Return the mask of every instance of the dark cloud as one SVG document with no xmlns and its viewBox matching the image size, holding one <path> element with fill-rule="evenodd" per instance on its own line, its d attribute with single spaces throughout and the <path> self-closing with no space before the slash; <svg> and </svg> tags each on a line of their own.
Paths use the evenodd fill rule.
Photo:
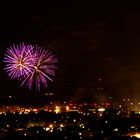
<svg viewBox="0 0 140 140">
<path fill-rule="evenodd" d="M 120 3 L 114 5 L 106 1 L 104 4 L 93 6 L 93 8 L 53 8 L 35 7 L 33 11 L 29 13 L 29 8 L 25 13 L 20 11 L 20 16 L 14 12 L 6 14 L 1 14 L 2 32 L 0 33 L 3 38 L 1 44 L 1 52 L 3 53 L 9 44 L 16 42 L 23 41 L 43 46 L 49 49 L 55 53 L 59 60 L 57 73 L 54 82 L 46 91 L 51 89 L 59 95 L 70 95 L 75 94 L 75 96 L 83 95 L 87 93 L 90 95 L 96 95 L 97 91 L 96 90 L 97 84 L 96 77 L 101 75 L 104 80 L 103 84 L 104 90 L 100 95 L 128 96 L 133 95 L 138 96 L 140 91 L 139 86 L 140 83 L 139 64 L 140 59 L 139 54 L 140 49 L 139 45 L 140 31 L 140 19 L 139 21 L 140 11 L 138 6 L 135 2 L 126 4 Z M 11 83 L 1 69 L 1 83 L 5 88 L 7 84 L 10 90 L 6 90 L 18 93 L 22 91 L 15 86 L 18 84 L 13 84 Z M 1 58 L 3 58 L 3 54 L 1 54 Z M 3 69 L 3 63 L 1 63 L 2 67 Z"/>
</svg>

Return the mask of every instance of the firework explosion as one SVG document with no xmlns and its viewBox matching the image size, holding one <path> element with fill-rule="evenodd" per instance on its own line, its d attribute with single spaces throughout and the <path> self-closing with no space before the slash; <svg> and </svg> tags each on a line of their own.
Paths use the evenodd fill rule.
<svg viewBox="0 0 140 140">
<path fill-rule="evenodd" d="M 6 73 L 7 73 L 11 80 L 12 79 L 17 79 L 21 81 L 21 86 L 25 84 L 29 87 L 30 91 L 32 88 L 34 84 L 36 88 L 36 89 L 40 91 L 41 85 L 43 85 L 46 87 L 48 86 L 47 82 L 48 80 L 53 81 L 51 77 L 55 76 L 55 72 L 56 66 L 53 64 L 57 62 L 57 60 L 51 52 L 40 47 L 35 47 L 35 48 L 31 45 L 24 45 L 24 43 L 21 43 L 20 46 L 15 47 L 15 45 L 12 45 L 14 46 L 7 49 L 7 54 L 5 54 L 4 61 L 6 63 L 5 68 Z"/>
<path fill-rule="evenodd" d="M 32 56 L 33 51 L 33 47 L 30 45 L 24 45 L 24 43 L 20 43 L 19 47 L 17 44 L 17 46 L 13 45 L 14 46 L 7 49 L 7 54 L 5 54 L 4 61 L 6 64 L 5 68 L 4 69 L 8 75 L 11 79 L 17 79 L 21 77 L 21 76 L 25 76 L 29 74 L 32 70 L 32 64 L 34 64 L 34 60 Z"/>
</svg>

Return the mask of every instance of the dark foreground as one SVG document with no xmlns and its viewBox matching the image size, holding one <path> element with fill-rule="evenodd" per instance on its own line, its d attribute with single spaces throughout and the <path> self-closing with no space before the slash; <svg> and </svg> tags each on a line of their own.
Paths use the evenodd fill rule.
<svg viewBox="0 0 140 140">
<path fill-rule="evenodd" d="M 55 139 L 64 140 L 62 139 L 73 140 L 83 139 L 89 140 L 93 139 L 94 140 L 135 140 L 139 139 L 140 135 L 140 116 L 138 115 L 133 114 L 128 117 L 122 116 L 120 114 L 118 115 L 116 110 L 108 109 L 100 116 L 99 117 L 97 113 L 87 112 L 83 114 L 76 112 L 70 112 L 58 113 L 58 114 L 50 112 L 40 111 L 37 113 L 31 112 L 27 114 L 23 113 L 21 114 L 17 112 L 11 113 L 9 112 L 0 114 L 0 140 L 10 139 L 17 140 L 44 140 L 48 139 L 49 140 Z"/>
</svg>

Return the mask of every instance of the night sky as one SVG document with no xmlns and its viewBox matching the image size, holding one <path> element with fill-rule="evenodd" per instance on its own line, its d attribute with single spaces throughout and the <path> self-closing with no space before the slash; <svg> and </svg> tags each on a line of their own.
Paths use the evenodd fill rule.
<svg viewBox="0 0 140 140">
<path fill-rule="evenodd" d="M 93 97 L 100 94 L 106 96 L 112 96 L 119 97 L 126 96 L 139 97 L 140 91 L 140 17 L 140 12 L 139 3 L 130 1 L 132 2 L 114 4 L 109 2 L 99 3 L 93 4 L 92 7 L 74 7 L 64 8 L 51 6 L 38 3 L 26 5 L 22 4 L 11 6 L 10 4 L 0 10 L 0 34 L 1 38 L 0 47 L 0 55 L 1 59 L 0 76 L 1 89 L 0 94 L 2 96 L 12 95 L 17 96 L 25 94 L 43 94 L 47 92 L 53 92 L 59 96 L 73 96 L 75 97 L 88 95 Z M 58 57 L 59 63 L 57 64 L 58 68 L 56 71 L 56 75 L 53 83 L 49 82 L 49 88 L 43 89 L 41 93 L 35 93 L 34 89 L 31 93 L 26 87 L 18 88 L 21 86 L 17 81 L 9 80 L 3 69 L 4 65 L 2 61 L 5 52 L 7 48 L 14 43 L 16 44 L 22 42 L 29 44 L 38 45 L 48 49 L 54 53 Z M 98 87 L 103 87 L 102 91 L 97 90 Z M 101 77 L 102 81 L 98 81 Z"/>
</svg>

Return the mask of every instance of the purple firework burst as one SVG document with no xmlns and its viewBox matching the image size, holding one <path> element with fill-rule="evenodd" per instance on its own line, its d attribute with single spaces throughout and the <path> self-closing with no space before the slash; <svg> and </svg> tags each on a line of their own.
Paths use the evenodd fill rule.
<svg viewBox="0 0 140 140">
<path fill-rule="evenodd" d="M 35 48 L 31 45 L 26 45 L 23 43 L 19 43 L 21 44 L 16 46 L 14 45 L 7 49 L 7 53 L 5 54 L 4 61 L 6 64 L 4 69 L 10 78 L 11 79 L 17 79 L 21 81 L 21 86 L 25 84 L 29 87 L 30 91 L 35 84 L 36 89 L 40 91 L 41 85 L 43 85 L 46 87 L 48 86 L 47 82 L 48 80 L 53 81 L 51 77 L 55 76 L 55 71 L 56 67 L 55 64 L 57 61 L 57 59 L 51 52 L 40 47 L 35 47 Z"/>
<path fill-rule="evenodd" d="M 4 69 L 8 75 L 11 79 L 19 79 L 21 76 L 26 77 L 26 75 L 27 75 L 32 72 L 33 68 L 34 61 L 33 54 L 33 46 L 31 45 L 27 45 L 27 47 L 24 43 L 20 43 L 20 45 L 16 45 L 16 47 L 13 43 L 13 46 L 7 49 L 7 53 L 5 54 L 4 61 L 6 64 Z"/>
<path fill-rule="evenodd" d="M 23 81 L 21 85 L 24 85 L 22 84 L 27 83 L 28 88 L 31 89 L 34 83 L 35 85 L 37 90 L 40 90 L 40 86 L 43 85 L 46 87 L 48 86 L 47 82 L 48 80 L 53 81 L 52 78 L 52 76 L 55 76 L 55 72 L 56 66 L 53 64 L 57 62 L 57 58 L 54 57 L 54 55 L 52 55 L 52 53 L 47 50 L 44 49 L 40 47 L 36 47 L 35 52 L 34 50 L 34 55 L 36 59 L 35 63 L 34 64 L 34 68 L 32 72 L 30 73 L 29 74 Z"/>
</svg>

